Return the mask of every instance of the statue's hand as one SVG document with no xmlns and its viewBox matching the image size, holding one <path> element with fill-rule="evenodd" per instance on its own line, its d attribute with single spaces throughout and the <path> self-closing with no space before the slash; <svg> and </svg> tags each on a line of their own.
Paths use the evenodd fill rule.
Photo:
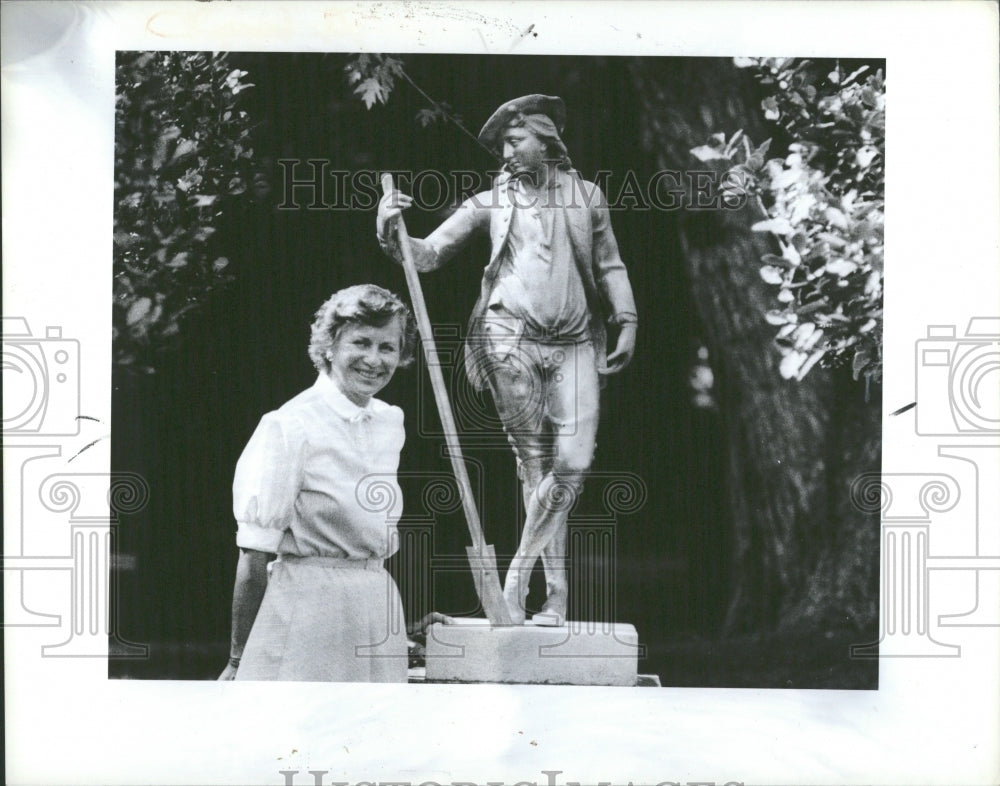
<svg viewBox="0 0 1000 786">
<path fill-rule="evenodd" d="M 615 349 L 607 358 L 604 374 L 615 374 L 624 369 L 630 362 L 634 354 L 636 331 L 637 327 L 635 323 L 626 323 L 621 326 Z"/>
<path fill-rule="evenodd" d="M 396 223 L 402 212 L 412 204 L 412 197 L 394 189 L 383 195 L 379 202 L 377 216 L 377 233 L 379 238 L 384 239 L 388 238 L 388 232 L 394 231 Z"/>
</svg>

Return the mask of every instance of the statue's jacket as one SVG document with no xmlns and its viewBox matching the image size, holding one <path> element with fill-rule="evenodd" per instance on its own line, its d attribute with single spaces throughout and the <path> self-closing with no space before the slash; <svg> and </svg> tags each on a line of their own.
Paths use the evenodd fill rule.
<svg viewBox="0 0 1000 786">
<path fill-rule="evenodd" d="M 584 180 L 573 169 L 551 169 L 549 176 L 553 186 L 537 203 L 541 209 L 564 209 L 575 261 L 585 289 L 590 317 L 590 336 L 596 351 L 599 370 L 605 367 L 607 342 L 605 320 L 617 314 L 636 311 L 633 293 L 610 222 L 610 213 L 605 196 L 596 184 Z M 483 273 L 480 294 L 470 318 L 465 349 L 466 371 L 476 390 L 482 389 L 485 382 L 485 361 L 484 333 L 480 325 L 499 271 L 509 235 L 514 210 L 522 208 L 525 198 L 506 172 L 494 179 L 491 190 L 479 193 L 463 202 L 456 211 L 425 239 L 410 239 L 417 271 L 424 272 L 439 268 L 464 246 L 475 233 L 488 231 L 491 242 L 491 255 Z M 395 238 L 383 246 L 384 250 L 398 260 L 402 257 Z"/>
</svg>

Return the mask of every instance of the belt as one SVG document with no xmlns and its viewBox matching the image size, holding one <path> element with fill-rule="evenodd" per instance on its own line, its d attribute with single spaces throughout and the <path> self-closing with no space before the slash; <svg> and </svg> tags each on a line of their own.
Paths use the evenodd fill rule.
<svg viewBox="0 0 1000 786">
<path fill-rule="evenodd" d="M 384 559 L 361 559 L 341 557 L 315 556 L 303 556 L 288 554 L 279 554 L 276 561 L 292 564 L 314 565 L 328 568 L 379 571 L 384 569 Z"/>
</svg>

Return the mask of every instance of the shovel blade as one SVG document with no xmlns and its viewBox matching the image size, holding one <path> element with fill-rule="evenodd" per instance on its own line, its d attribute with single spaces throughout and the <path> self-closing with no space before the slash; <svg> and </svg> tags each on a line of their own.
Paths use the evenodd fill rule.
<svg viewBox="0 0 1000 786">
<path fill-rule="evenodd" d="M 477 594 L 481 601 L 487 617 L 492 625 L 499 626 L 508 626 L 513 624 L 508 608 L 501 589 L 496 563 L 495 551 L 493 545 L 484 545 L 480 548 L 470 546 L 466 548 L 468 558 Z"/>
</svg>

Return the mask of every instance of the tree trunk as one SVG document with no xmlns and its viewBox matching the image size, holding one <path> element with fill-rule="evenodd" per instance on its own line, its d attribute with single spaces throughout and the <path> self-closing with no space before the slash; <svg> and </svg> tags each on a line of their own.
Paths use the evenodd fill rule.
<svg viewBox="0 0 1000 786">
<path fill-rule="evenodd" d="M 759 277 L 760 257 L 772 249 L 767 235 L 750 232 L 751 223 L 761 218 L 750 205 L 739 210 L 684 211 L 677 222 L 687 272 L 715 375 L 717 399 L 728 440 L 728 488 L 734 528 L 733 589 L 723 634 L 765 630 L 783 624 L 807 625 L 849 619 L 853 626 L 866 627 L 876 616 L 872 578 L 877 575 L 877 528 L 849 503 L 850 480 L 860 473 L 878 467 L 880 406 L 863 402 L 864 386 L 838 372 L 814 368 L 802 382 L 782 380 L 778 372 L 779 355 L 772 342 L 774 330 L 762 315 L 777 305 L 773 290 Z M 750 77 L 726 61 L 664 60 L 633 60 L 630 71 L 641 101 L 641 135 L 660 169 L 680 170 L 705 169 L 688 152 L 720 131 L 729 136 L 741 127 L 759 144 L 768 134 L 757 117 L 758 97 Z M 771 152 L 780 155 L 779 139 Z"/>
</svg>

